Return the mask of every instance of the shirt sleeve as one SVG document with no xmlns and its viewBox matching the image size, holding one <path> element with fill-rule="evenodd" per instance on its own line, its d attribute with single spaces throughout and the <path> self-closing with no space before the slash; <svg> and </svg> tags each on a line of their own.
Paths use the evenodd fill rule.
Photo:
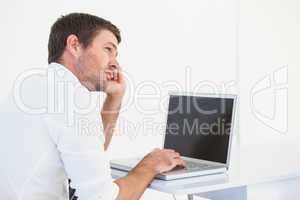
<svg viewBox="0 0 300 200">
<path fill-rule="evenodd" d="M 93 119 L 86 116 L 82 118 L 75 117 L 74 125 L 66 125 L 63 123 L 56 124 L 57 128 L 52 136 L 53 136 L 67 175 L 71 180 L 71 187 L 76 189 L 76 195 L 79 199 L 86 200 L 113 200 L 117 198 L 119 191 L 119 187 L 113 180 L 111 176 L 111 172 L 108 155 L 104 150 L 104 137 L 99 127 L 94 125 L 101 122 L 96 120 L 95 119 L 95 115 Z M 96 117 L 100 118 L 100 114 Z"/>
</svg>

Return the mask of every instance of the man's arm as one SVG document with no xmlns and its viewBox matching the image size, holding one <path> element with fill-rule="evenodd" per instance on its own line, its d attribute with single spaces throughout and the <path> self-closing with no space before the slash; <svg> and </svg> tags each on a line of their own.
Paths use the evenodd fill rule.
<svg viewBox="0 0 300 200">
<path fill-rule="evenodd" d="M 146 156 L 133 170 L 129 172 L 127 176 L 116 180 L 115 182 L 119 187 L 119 192 L 116 200 L 138 200 L 144 192 L 155 176 L 160 173 L 168 171 L 178 165 L 185 166 L 184 161 L 181 159 L 179 154 L 173 150 L 155 150 Z M 123 76 L 118 65 L 112 67 L 111 71 L 108 71 L 108 81 L 105 87 L 104 92 L 108 95 L 104 103 L 101 113 L 104 128 L 105 138 L 105 149 L 107 149 L 112 137 L 114 127 L 118 117 L 122 99 L 124 95 L 125 91 L 125 81 Z"/>
<path fill-rule="evenodd" d="M 144 192 L 151 181 L 152 181 L 156 174 L 156 172 L 150 169 L 144 168 L 142 167 L 138 167 L 133 170 L 125 177 L 119 179 L 114 182 L 119 186 L 119 193 L 117 199 L 118 200 L 135 200 L 140 199 L 141 196 Z"/>
<path fill-rule="evenodd" d="M 185 166 L 184 161 L 180 157 L 179 153 L 178 153 L 173 150 L 169 150 L 163 149 L 165 150 L 155 150 L 149 154 L 126 176 L 115 181 L 115 182 L 120 188 L 117 200 L 138 200 L 144 192 L 155 176 L 160 173 L 168 171 L 172 169 L 176 166 Z"/>
<path fill-rule="evenodd" d="M 121 106 L 121 104 L 123 97 L 125 93 L 126 85 L 125 80 L 118 64 L 117 62 L 116 65 L 112 65 L 109 70 L 106 71 L 107 75 L 107 81 L 105 85 L 104 92 L 105 92 L 107 96 L 103 105 L 103 107 L 101 113 L 102 120 L 103 124 L 105 139 L 104 149 L 106 150 L 108 147 L 110 143 L 114 130 L 118 117 Z"/>
<path fill-rule="evenodd" d="M 102 120 L 103 124 L 105 138 L 104 149 L 106 150 L 108 147 L 110 143 L 114 130 L 116 122 L 118 118 L 119 112 L 121 107 L 122 97 L 123 99 L 123 94 L 115 95 L 110 95 L 108 94 L 103 105 L 103 107 L 101 113 Z"/>
</svg>

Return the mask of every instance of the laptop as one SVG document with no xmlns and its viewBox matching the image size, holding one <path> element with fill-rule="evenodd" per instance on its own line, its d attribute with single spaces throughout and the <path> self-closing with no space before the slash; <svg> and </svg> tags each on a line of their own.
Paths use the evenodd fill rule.
<svg viewBox="0 0 300 200">
<path fill-rule="evenodd" d="M 224 173 L 229 169 L 230 153 L 233 131 L 234 133 L 234 118 L 237 95 L 219 94 L 204 94 L 178 93 L 174 92 L 169 94 L 169 101 L 165 135 L 163 148 L 169 149 L 173 149 L 181 154 L 182 158 L 187 164 L 186 168 L 180 168 L 176 167 L 172 170 L 168 172 L 162 173 L 156 176 L 157 179 L 167 180 L 171 180 L 190 177 L 206 175 Z M 125 159 L 111 160 L 111 168 L 124 171 L 129 171 L 135 167 L 143 158 L 129 158 Z"/>
</svg>

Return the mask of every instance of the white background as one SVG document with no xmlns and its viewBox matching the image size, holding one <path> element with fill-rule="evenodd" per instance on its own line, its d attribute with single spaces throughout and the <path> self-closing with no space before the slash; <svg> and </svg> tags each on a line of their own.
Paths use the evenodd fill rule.
<svg viewBox="0 0 300 200">
<path fill-rule="evenodd" d="M 299 57 L 300 49 L 300 41 L 299 37 L 300 31 L 300 15 L 298 11 L 300 6 L 299 1 L 295 1 L 291 0 L 285 1 L 276 0 L 272 1 L 262 0 L 243 0 L 240 2 L 239 37 L 239 48 L 238 52 L 239 60 L 239 83 L 241 102 L 240 108 L 241 112 L 241 122 L 240 126 L 241 130 L 242 144 L 248 144 L 259 143 L 266 144 L 270 142 L 284 144 L 296 139 L 299 140 L 299 127 L 298 123 L 300 107 L 299 102 L 299 89 L 300 61 Z M 271 82 L 270 87 L 266 88 L 254 98 L 255 107 L 261 112 L 258 116 L 251 105 L 251 90 L 258 85 L 262 85 L 263 89 L 268 83 L 270 78 Z M 287 99 L 284 95 L 284 90 L 288 85 L 288 94 Z M 273 76 L 277 77 L 275 81 L 273 80 Z M 288 69 L 286 74 L 284 69 Z M 278 84 L 273 82 L 280 82 Z"/>
<path fill-rule="evenodd" d="M 127 1 L 53 1 L 43 2 L 9 1 L 1 4 L 0 20 L 1 24 L 0 50 L 1 60 L 1 69 L 0 100 L 5 97 L 12 87 L 17 75 L 23 71 L 35 67 L 45 67 L 47 63 L 47 45 L 50 27 L 59 16 L 73 12 L 87 12 L 108 19 L 118 26 L 121 30 L 123 40 L 120 46 L 119 59 L 129 81 L 128 90 L 124 103 L 124 109 L 121 113 L 117 131 L 109 150 L 112 158 L 141 155 L 156 147 L 161 147 L 164 131 L 163 127 L 166 115 L 165 110 L 165 99 L 169 90 L 177 90 L 176 85 L 185 91 L 202 92 L 216 92 L 237 93 L 239 97 L 238 125 L 236 135 L 240 142 L 241 146 L 256 144 L 281 143 L 288 143 L 293 140 L 299 140 L 299 124 L 297 127 L 299 108 L 299 97 L 297 88 L 299 84 L 300 26 L 299 1 L 294 0 L 234 0 L 146 1 L 131 0 Z M 279 82 L 284 83 L 279 93 L 273 93 L 279 90 L 267 88 L 253 99 L 254 104 L 251 104 L 252 91 L 260 81 L 266 77 L 274 77 L 274 73 L 280 69 L 285 69 L 279 73 Z M 171 199 L 169 195 L 149 191 L 145 194 L 144 199 L 152 199 L 157 196 L 161 199 Z M 286 87 L 289 95 L 284 97 Z M 227 89 L 221 89 L 225 85 Z"/>
</svg>

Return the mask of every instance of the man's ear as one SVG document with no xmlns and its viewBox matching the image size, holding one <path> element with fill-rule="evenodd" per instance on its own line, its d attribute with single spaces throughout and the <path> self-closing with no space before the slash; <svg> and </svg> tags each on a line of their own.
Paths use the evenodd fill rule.
<svg viewBox="0 0 300 200">
<path fill-rule="evenodd" d="M 76 58 L 78 58 L 80 56 L 81 52 L 81 46 L 77 36 L 73 34 L 72 34 L 68 36 L 66 42 L 66 47 L 65 47 L 68 52 Z"/>
</svg>

